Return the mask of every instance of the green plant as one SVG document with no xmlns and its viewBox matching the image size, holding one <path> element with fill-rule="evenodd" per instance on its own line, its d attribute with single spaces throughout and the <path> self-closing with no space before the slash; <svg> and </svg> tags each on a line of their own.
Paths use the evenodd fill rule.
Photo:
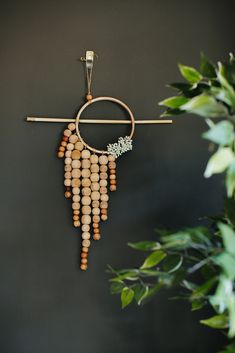
<svg viewBox="0 0 235 353">
<path fill-rule="evenodd" d="M 227 195 L 223 211 L 219 216 L 207 218 L 207 226 L 187 228 L 175 232 L 164 230 L 158 230 L 158 241 L 144 241 L 128 245 L 134 249 L 147 252 L 147 256 L 140 267 L 119 270 L 109 269 L 112 275 L 110 289 L 112 294 L 120 294 L 122 307 L 124 308 L 134 301 L 139 305 L 143 304 L 154 296 L 163 288 L 175 286 L 179 288 L 179 293 L 178 297 L 186 300 L 190 303 L 192 310 L 199 310 L 207 305 L 212 307 L 215 313 L 211 318 L 202 318 L 201 323 L 207 326 L 225 331 L 230 339 L 235 337 L 235 203 L 234 199 L 235 189 L 235 135 L 234 131 L 235 117 L 235 59 L 231 53 L 229 62 L 214 64 L 202 53 L 199 70 L 183 65 L 179 65 L 180 72 L 187 82 L 170 84 L 170 87 L 176 89 L 177 95 L 163 100 L 159 104 L 166 107 L 166 111 L 161 116 L 168 116 L 189 113 L 197 114 L 204 119 L 209 128 L 202 136 L 214 146 L 214 151 L 208 162 L 204 175 L 208 178 L 214 174 L 223 174 L 225 178 L 225 184 Z M 235 345 L 229 345 L 222 353 L 235 353 Z"/>
</svg>

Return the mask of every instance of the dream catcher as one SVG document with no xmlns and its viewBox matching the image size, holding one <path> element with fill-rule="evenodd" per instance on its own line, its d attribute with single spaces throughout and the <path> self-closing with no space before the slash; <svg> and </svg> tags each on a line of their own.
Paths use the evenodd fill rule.
<svg viewBox="0 0 235 353">
<path fill-rule="evenodd" d="M 86 97 L 87 102 L 81 107 L 75 119 L 69 123 L 63 134 L 58 151 L 58 157 L 64 160 L 64 177 L 65 197 L 70 200 L 73 213 L 73 226 L 81 229 L 81 243 L 82 241 L 80 270 L 87 270 L 88 266 L 88 255 L 92 240 L 97 241 L 101 239 L 101 222 L 107 221 L 108 217 L 108 213 L 109 199 L 112 192 L 116 191 L 117 187 L 116 171 L 118 159 L 122 154 L 132 150 L 133 144 L 133 137 L 135 129 L 135 121 L 134 116 L 129 107 L 121 100 L 111 97 L 101 97 L 93 98 L 91 94 L 91 84 L 94 55 L 94 51 L 86 51 L 86 58 L 81 58 L 86 64 L 87 86 L 88 91 Z M 91 105 L 101 101 L 108 101 L 119 105 L 129 114 L 129 121 L 121 121 L 121 123 L 129 123 L 131 126 L 129 136 L 119 137 L 117 142 L 108 144 L 106 150 L 99 150 L 89 145 L 85 141 L 80 132 L 80 123 L 85 121 L 81 118 L 81 114 Z M 54 119 L 36 118 L 28 117 L 26 121 L 65 121 L 69 119 Z M 137 123 L 168 123 L 173 122 L 170 120 L 138 120 Z M 98 123 L 99 119 L 94 122 Z M 114 122 L 109 120 L 108 122 Z"/>
</svg>

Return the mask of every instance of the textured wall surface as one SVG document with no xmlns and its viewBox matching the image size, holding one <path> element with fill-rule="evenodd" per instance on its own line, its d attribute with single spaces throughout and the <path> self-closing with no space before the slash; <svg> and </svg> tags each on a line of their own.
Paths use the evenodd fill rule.
<svg viewBox="0 0 235 353">
<path fill-rule="evenodd" d="M 80 251 L 80 241 L 77 230 L 72 227 L 70 206 L 63 196 L 63 163 L 55 157 L 64 124 L 31 124 L 24 121 L 26 115 L 73 117 L 84 99 L 84 68 L 78 59 L 89 48 L 100 54 L 94 70 L 93 92 L 96 96 L 106 94 L 121 98 L 131 107 L 137 118 L 157 118 L 161 111 L 156 102 L 173 93 L 164 84 L 180 79 L 176 63 L 197 65 L 201 49 L 214 60 L 225 59 L 235 44 L 232 36 L 234 17 L 234 1 L 215 2 L 211 0 L 185 1 L 162 1 L 107 0 L 27 1 L 23 0 L 1 3 L 0 60 L 1 76 L 0 85 L 1 177 L 0 268 L 1 287 L 0 298 L 0 353 L 215 353 L 223 344 L 221 335 L 197 323 L 203 313 L 190 313 L 187 304 L 166 300 L 170 293 L 163 292 L 146 306 L 139 308 L 132 306 L 123 312 L 120 308 L 119 297 L 110 297 L 106 264 L 116 267 L 134 266 L 142 261 L 140 255 L 126 246 L 126 242 L 157 238 L 153 228 L 163 226 L 174 228 L 196 224 L 200 216 L 219 211 L 223 196 L 223 188 L 219 178 L 205 180 L 202 175 L 207 158 L 207 143 L 201 140 L 200 135 L 205 128 L 203 120 L 197 117 L 176 117 L 173 126 L 142 126 L 137 128 L 133 152 L 127 154 L 117 163 L 118 190 L 111 198 L 108 223 L 102 225 L 102 240 L 91 248 L 89 272 L 83 273 L 78 270 L 78 255 Z M 83 126 L 82 130 L 88 141 L 99 147 L 116 137 L 127 132 L 127 126 Z M 103 117 L 118 116 L 124 113 L 107 103 L 95 106 L 86 115 Z"/>
</svg>

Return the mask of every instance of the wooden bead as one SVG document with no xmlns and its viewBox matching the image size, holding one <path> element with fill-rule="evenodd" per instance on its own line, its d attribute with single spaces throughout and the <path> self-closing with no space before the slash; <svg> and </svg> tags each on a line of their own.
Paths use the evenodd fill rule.
<svg viewBox="0 0 235 353">
<path fill-rule="evenodd" d="M 76 150 L 73 150 L 71 154 L 71 158 L 74 160 L 76 160 L 80 159 L 81 154 L 80 151 Z"/>
<path fill-rule="evenodd" d="M 82 247 L 82 252 L 88 253 L 89 250 L 88 247 Z"/>
<path fill-rule="evenodd" d="M 106 187 L 108 183 L 106 179 L 101 179 L 99 183 L 100 185 L 100 187 Z"/>
<path fill-rule="evenodd" d="M 100 208 L 105 209 L 109 208 L 108 207 L 108 203 L 105 201 L 101 201 L 100 204 Z"/>
<path fill-rule="evenodd" d="M 90 196 L 91 194 L 91 189 L 88 187 L 84 187 L 82 190 L 82 195 L 85 196 Z"/>
<path fill-rule="evenodd" d="M 98 191 L 100 188 L 100 186 L 98 182 L 92 182 L 91 185 L 91 190 L 94 191 Z"/>
<path fill-rule="evenodd" d="M 82 212 L 84 215 L 88 215 L 91 214 L 91 207 L 89 206 L 83 206 L 82 208 Z"/>
<path fill-rule="evenodd" d="M 90 167 L 90 160 L 88 159 L 83 159 L 81 164 L 82 166 L 82 168 L 87 169 L 91 168 Z"/>
<path fill-rule="evenodd" d="M 92 201 L 92 207 L 96 208 L 99 207 L 100 202 L 98 201 Z"/>
<path fill-rule="evenodd" d="M 71 179 L 65 179 L 64 181 L 64 185 L 67 186 L 71 186 Z"/>
<path fill-rule="evenodd" d="M 82 181 L 82 186 L 85 187 L 90 187 L 91 186 L 91 182 L 89 178 L 83 178 Z"/>
<path fill-rule="evenodd" d="M 79 141 L 75 143 L 75 149 L 79 151 L 82 151 L 84 147 L 84 146 L 82 142 Z"/>
<path fill-rule="evenodd" d="M 81 174 L 81 173 L 80 169 L 76 169 L 78 168 L 74 169 L 73 169 L 71 173 L 71 176 L 74 178 L 80 178 Z"/>
<path fill-rule="evenodd" d="M 59 151 L 57 154 L 58 159 L 59 158 L 63 158 L 64 156 L 64 152 Z"/>
<path fill-rule="evenodd" d="M 110 169 L 116 169 L 116 163 L 114 162 L 109 162 L 109 164 L 108 165 Z"/>
<path fill-rule="evenodd" d="M 98 201 L 100 198 L 100 193 L 97 191 L 92 191 L 91 196 L 91 200 L 94 201 Z"/>
<path fill-rule="evenodd" d="M 103 214 L 107 215 L 107 209 L 101 209 L 101 213 L 103 216 Z"/>
<path fill-rule="evenodd" d="M 108 155 L 108 159 L 110 162 L 114 162 L 115 161 L 115 157 L 112 155 Z"/>
<path fill-rule="evenodd" d="M 109 176 L 110 180 L 115 180 L 116 178 L 116 174 L 113 174 Z"/>
<path fill-rule="evenodd" d="M 110 185 L 110 191 L 113 191 L 111 192 L 116 191 L 116 185 Z"/>
<path fill-rule="evenodd" d="M 71 130 L 67 129 L 65 130 L 64 131 L 64 136 L 68 137 L 72 134 Z"/>
<path fill-rule="evenodd" d="M 82 235 L 82 239 L 90 239 L 90 233 L 88 232 L 83 232 Z"/>
<path fill-rule="evenodd" d="M 81 258 L 87 258 L 88 256 L 89 255 L 85 252 L 82 252 L 81 254 Z"/>
<path fill-rule="evenodd" d="M 100 209 L 98 208 L 93 208 L 92 210 L 92 214 L 95 215 L 99 215 L 100 213 Z"/>
<path fill-rule="evenodd" d="M 79 195 L 80 193 L 80 188 L 78 187 L 73 187 L 72 191 L 74 195 Z"/>
<path fill-rule="evenodd" d="M 85 232 L 89 232 L 90 228 L 91 227 L 87 224 L 83 224 L 82 227 L 82 231 Z"/>
<path fill-rule="evenodd" d="M 80 179 L 76 178 L 75 178 L 73 179 L 72 180 L 72 187 L 80 187 L 81 183 Z"/>
<path fill-rule="evenodd" d="M 100 240 L 101 237 L 99 233 L 95 234 L 93 236 L 94 241 L 95 240 Z"/>
<path fill-rule="evenodd" d="M 107 172 L 108 168 L 107 165 L 101 165 L 100 168 L 100 172 Z"/>
<path fill-rule="evenodd" d="M 65 198 L 70 198 L 72 194 L 71 193 L 70 191 L 66 191 L 64 195 L 65 195 Z"/>
<path fill-rule="evenodd" d="M 91 173 L 89 169 L 82 169 L 82 170 L 81 174 L 83 178 L 89 178 Z"/>
<path fill-rule="evenodd" d="M 91 219 L 90 215 L 83 215 L 81 218 L 82 225 L 83 224 L 90 224 L 91 223 Z"/>
<path fill-rule="evenodd" d="M 74 145 L 78 140 L 78 136 L 74 134 L 69 137 L 69 142 L 73 143 Z"/>
<path fill-rule="evenodd" d="M 70 151 L 66 151 L 65 153 L 65 157 L 71 157 L 72 152 Z"/>
<path fill-rule="evenodd" d="M 114 169 L 110 169 L 109 172 L 111 175 L 114 174 L 116 174 L 116 170 Z"/>
<path fill-rule="evenodd" d="M 63 136 L 62 141 L 67 142 L 68 142 L 68 138 L 69 139 L 67 136 Z"/>
<path fill-rule="evenodd" d="M 62 147 L 66 147 L 67 146 L 67 142 L 65 141 L 61 141 L 61 145 Z"/>
<path fill-rule="evenodd" d="M 79 215 L 80 214 L 80 210 L 73 210 L 73 214 L 75 215 Z"/>
<path fill-rule="evenodd" d="M 87 264 L 88 260 L 86 258 L 82 258 L 81 260 L 81 264 Z"/>
<path fill-rule="evenodd" d="M 110 185 L 116 185 L 116 180 L 110 180 Z"/>
<path fill-rule="evenodd" d="M 89 150 L 88 149 L 84 149 L 81 153 L 81 157 L 84 159 L 89 159 L 91 154 Z"/>
<path fill-rule="evenodd" d="M 102 164 L 107 164 L 108 162 L 108 157 L 105 155 L 101 155 L 99 158 L 99 162 L 102 166 Z"/>
<path fill-rule="evenodd" d="M 87 268 L 87 264 L 81 264 L 80 267 L 81 270 L 86 271 L 88 267 Z"/>
<path fill-rule="evenodd" d="M 104 214 L 101 215 L 101 220 L 106 221 L 108 218 L 108 216 Z"/>
<path fill-rule="evenodd" d="M 72 143 L 68 143 L 67 146 L 67 150 L 71 150 L 71 152 L 74 148 L 74 144 Z"/>
<path fill-rule="evenodd" d="M 99 165 L 97 164 L 92 164 L 90 168 L 92 173 L 98 173 L 99 171 Z"/>
<path fill-rule="evenodd" d="M 92 96 L 91 94 L 87 94 L 86 97 L 87 101 L 91 101 L 93 97 Z"/>
<path fill-rule="evenodd" d="M 100 221 L 100 216 L 98 215 L 93 215 L 92 221 L 94 222 L 92 223 L 99 223 Z"/>
<path fill-rule="evenodd" d="M 100 179 L 107 179 L 108 178 L 108 174 L 106 173 L 100 173 Z"/>
<path fill-rule="evenodd" d="M 92 154 L 90 157 L 90 162 L 93 164 L 97 164 L 99 159 L 98 160 L 98 156 L 96 154 Z"/>
<path fill-rule="evenodd" d="M 99 224 L 97 223 L 93 223 L 93 228 L 95 229 L 99 228 Z"/>
<path fill-rule="evenodd" d="M 72 208 L 73 210 L 77 210 L 80 209 L 80 203 L 74 202 L 72 204 Z"/>
<path fill-rule="evenodd" d="M 85 238 L 82 242 L 82 246 L 85 247 L 87 247 L 87 249 L 90 245 L 90 240 L 86 239 Z"/>
<path fill-rule="evenodd" d="M 67 164 L 71 164 L 72 163 L 72 159 L 70 157 L 66 157 L 68 158 L 65 158 L 64 163 Z"/>
<path fill-rule="evenodd" d="M 76 125 L 74 123 L 70 123 L 68 124 L 68 128 L 70 131 L 74 131 L 76 129 Z"/>
<path fill-rule="evenodd" d="M 78 221 L 79 219 L 79 215 L 74 215 L 73 218 L 74 221 Z"/>
<path fill-rule="evenodd" d="M 88 196 L 83 196 L 81 200 L 82 205 L 86 206 L 90 205 L 91 201 L 91 198 Z"/>
<path fill-rule="evenodd" d="M 65 151 L 65 147 L 61 146 L 60 145 L 59 150 L 60 152 L 64 152 Z"/>
<path fill-rule="evenodd" d="M 80 223 L 77 219 L 77 221 L 74 221 L 74 226 L 76 227 L 80 227 Z"/>
<path fill-rule="evenodd" d="M 90 177 L 91 181 L 93 182 L 97 182 L 99 179 L 99 174 L 97 173 L 92 173 Z"/>
<path fill-rule="evenodd" d="M 79 202 L 80 200 L 80 195 L 73 195 L 72 201 L 73 200 L 75 202 Z"/>
<path fill-rule="evenodd" d="M 106 194 L 108 191 L 106 187 L 100 187 L 100 194 Z"/>
<path fill-rule="evenodd" d="M 99 228 L 94 228 L 93 231 L 95 234 L 100 233 L 100 232 Z"/>
<path fill-rule="evenodd" d="M 72 170 L 72 166 L 68 164 L 69 165 L 65 165 L 64 168 L 64 170 L 65 172 L 70 171 Z"/>
<path fill-rule="evenodd" d="M 80 160 L 72 160 L 72 167 L 75 168 L 80 168 L 81 167 L 81 163 Z"/>
<path fill-rule="evenodd" d="M 103 201 L 107 202 L 109 199 L 109 198 L 108 194 L 102 194 L 100 197 L 101 201 Z"/>
<path fill-rule="evenodd" d="M 71 172 L 65 172 L 64 177 L 66 179 L 72 178 L 71 177 Z"/>
</svg>

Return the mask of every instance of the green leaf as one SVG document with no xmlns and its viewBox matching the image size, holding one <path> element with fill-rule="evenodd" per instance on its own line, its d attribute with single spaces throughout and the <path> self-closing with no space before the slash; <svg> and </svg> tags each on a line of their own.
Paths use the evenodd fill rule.
<svg viewBox="0 0 235 353">
<path fill-rule="evenodd" d="M 184 104 L 179 108 L 182 110 L 192 113 L 194 113 L 200 116 L 207 118 L 226 117 L 228 114 L 227 108 L 221 103 L 217 102 L 215 98 L 209 95 L 205 94 L 200 95 L 193 98 L 185 104 Z"/>
<path fill-rule="evenodd" d="M 134 292 L 134 296 L 136 301 L 138 305 L 142 305 L 141 304 L 143 300 L 147 295 L 149 290 L 149 287 L 144 285 L 138 284 L 136 284 L 133 288 Z"/>
<path fill-rule="evenodd" d="M 144 303 L 145 303 L 154 297 L 160 290 L 163 286 L 163 283 L 157 283 L 149 287 L 148 293 L 147 293 L 143 299 Z"/>
<path fill-rule="evenodd" d="M 201 53 L 200 67 L 200 71 L 203 76 L 209 78 L 214 78 L 216 77 L 216 73 L 215 66 L 204 54 L 205 53 Z"/>
<path fill-rule="evenodd" d="M 178 270 L 181 266 L 183 262 L 183 257 L 180 255 L 168 255 L 165 259 L 163 265 L 164 272 L 165 271 L 169 273 L 172 273 Z"/>
<path fill-rule="evenodd" d="M 202 135 L 205 138 L 211 141 L 221 145 L 224 146 L 232 144 L 234 141 L 235 136 L 234 133 L 234 129 L 233 124 L 228 121 L 221 121 L 215 125 L 208 131 Z"/>
<path fill-rule="evenodd" d="M 218 150 L 215 154 L 211 155 L 213 156 L 209 159 L 204 175 L 208 179 L 211 175 L 224 172 L 235 159 L 234 153 L 233 153 L 231 149 L 227 147 L 224 147 L 219 149 Z"/>
<path fill-rule="evenodd" d="M 197 300 L 201 299 L 206 296 L 213 287 L 217 281 L 217 277 L 214 277 L 208 280 L 208 281 L 204 283 L 200 286 L 195 289 L 191 295 L 190 299 L 193 301 L 193 300 Z"/>
<path fill-rule="evenodd" d="M 235 257 L 228 253 L 224 252 L 214 258 L 215 262 L 222 267 L 225 273 L 231 281 L 235 279 Z"/>
<path fill-rule="evenodd" d="M 121 299 L 122 309 L 129 305 L 132 301 L 134 297 L 134 292 L 131 288 L 127 287 L 124 287 L 122 290 L 121 295 Z"/>
<path fill-rule="evenodd" d="M 124 287 L 124 282 L 120 281 L 116 281 L 118 282 L 113 282 L 110 287 L 110 293 L 113 294 L 121 293 Z"/>
<path fill-rule="evenodd" d="M 193 67 L 185 66 L 181 64 L 178 64 L 179 68 L 182 75 L 186 80 L 192 83 L 198 83 L 202 78 L 201 74 L 195 69 Z"/>
<path fill-rule="evenodd" d="M 225 215 L 231 224 L 235 227 L 235 200 L 233 199 L 228 198 L 227 200 L 226 198 L 224 205 L 224 209 Z"/>
<path fill-rule="evenodd" d="M 201 309 L 205 306 L 205 302 L 201 300 L 194 300 L 192 303 L 191 309 L 192 311 L 196 311 Z"/>
<path fill-rule="evenodd" d="M 199 322 L 201 323 L 212 328 L 217 329 L 224 329 L 228 327 L 228 319 L 227 315 L 222 314 L 220 315 L 216 315 L 210 318 L 202 320 Z"/>
<path fill-rule="evenodd" d="M 235 337 L 235 296 L 233 292 L 233 295 L 230 296 L 228 300 L 228 304 L 229 320 L 229 330 L 228 335 L 230 338 Z"/>
<path fill-rule="evenodd" d="M 228 72 L 230 76 L 231 81 L 231 71 L 229 71 L 229 66 L 225 64 L 223 64 L 219 62 L 218 65 L 219 69 L 217 73 L 217 77 L 223 88 L 226 90 L 227 98 L 230 102 L 230 104 L 229 104 L 233 109 L 234 112 L 235 110 L 235 92 L 233 86 L 229 83 Z M 234 70 L 234 74 L 235 76 L 235 72 Z"/>
<path fill-rule="evenodd" d="M 142 242 L 132 243 L 128 243 L 128 246 L 135 249 L 145 251 L 156 250 L 161 248 L 161 244 L 157 242 L 151 241 L 140 241 Z"/>
<path fill-rule="evenodd" d="M 221 232 L 223 239 L 224 246 L 227 252 L 233 254 L 231 255 L 235 255 L 235 233 L 233 229 L 228 225 L 223 223 L 219 223 L 218 226 Z M 235 269 L 234 267 L 234 271 L 235 273 Z"/>
<path fill-rule="evenodd" d="M 159 103 L 160 106 L 166 106 L 170 108 L 176 109 L 183 105 L 183 104 L 187 103 L 189 99 L 183 96 L 174 96 L 169 98 L 168 98 L 160 102 Z"/>
<path fill-rule="evenodd" d="M 141 265 L 141 269 L 151 268 L 151 267 L 155 266 L 159 263 L 166 257 L 166 253 L 165 252 L 161 250 L 157 250 L 149 255 L 145 260 L 142 266 Z"/>
<path fill-rule="evenodd" d="M 229 197 L 233 197 L 235 192 L 235 163 L 232 163 L 229 167 L 227 171 L 226 178 L 225 184 L 226 182 L 227 196 Z"/>
</svg>

